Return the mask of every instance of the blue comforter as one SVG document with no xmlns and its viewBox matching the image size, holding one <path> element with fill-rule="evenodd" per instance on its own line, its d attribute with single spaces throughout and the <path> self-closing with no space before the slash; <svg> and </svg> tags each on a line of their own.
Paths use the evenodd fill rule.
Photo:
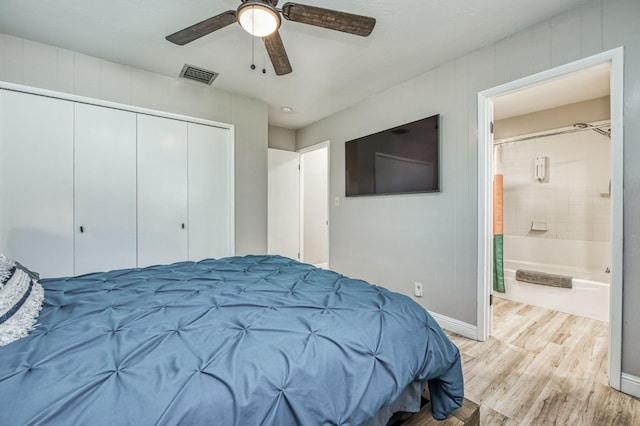
<svg viewBox="0 0 640 426">
<path fill-rule="evenodd" d="M 416 380 L 429 380 L 434 416 L 441 419 L 463 402 L 463 386 L 459 353 L 428 313 L 406 296 L 332 272 L 278 256 L 247 256 L 91 274 L 73 278 L 42 280 L 46 300 L 36 329 L 27 337 L 0 348 L 0 424 L 123 425 L 179 424 L 186 425 L 359 425 L 374 415 L 380 408 L 394 401 L 407 385 Z"/>
</svg>

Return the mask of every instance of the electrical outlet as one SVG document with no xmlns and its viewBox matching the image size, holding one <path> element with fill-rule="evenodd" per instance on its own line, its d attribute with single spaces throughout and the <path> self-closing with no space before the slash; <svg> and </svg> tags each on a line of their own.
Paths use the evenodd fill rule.
<svg viewBox="0 0 640 426">
<path fill-rule="evenodd" d="M 423 295 L 423 284 L 421 283 L 415 282 L 414 285 L 414 296 L 417 297 L 422 297 Z"/>
</svg>

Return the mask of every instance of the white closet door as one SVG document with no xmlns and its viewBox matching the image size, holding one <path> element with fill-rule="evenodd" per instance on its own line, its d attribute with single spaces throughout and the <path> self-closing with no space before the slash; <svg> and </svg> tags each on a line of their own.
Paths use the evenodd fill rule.
<svg viewBox="0 0 640 426">
<path fill-rule="evenodd" d="M 187 217 L 187 123 L 180 121 L 152 116 L 138 114 L 137 165 L 138 197 L 138 266 L 146 266 L 188 260 Z"/>
<path fill-rule="evenodd" d="M 189 133 L 189 253 L 189 259 L 196 261 L 208 258 L 218 258 L 232 255 L 234 251 L 233 242 L 233 160 L 232 146 L 227 129 L 189 123 L 188 127 Z"/>
<path fill-rule="evenodd" d="M 4 90 L 0 91 L 0 252 L 17 260 L 45 277 L 68 276 L 73 274 L 73 102 Z"/>
<path fill-rule="evenodd" d="M 136 113 L 83 104 L 75 104 L 75 111 L 75 274 L 136 267 Z"/>
</svg>

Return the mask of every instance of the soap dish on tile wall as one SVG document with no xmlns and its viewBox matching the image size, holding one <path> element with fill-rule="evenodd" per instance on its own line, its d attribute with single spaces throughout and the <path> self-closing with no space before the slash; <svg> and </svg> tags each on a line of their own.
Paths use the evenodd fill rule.
<svg viewBox="0 0 640 426">
<path fill-rule="evenodd" d="M 531 231 L 545 232 L 548 231 L 548 227 L 546 222 L 538 221 L 532 221 L 531 226 Z"/>
</svg>

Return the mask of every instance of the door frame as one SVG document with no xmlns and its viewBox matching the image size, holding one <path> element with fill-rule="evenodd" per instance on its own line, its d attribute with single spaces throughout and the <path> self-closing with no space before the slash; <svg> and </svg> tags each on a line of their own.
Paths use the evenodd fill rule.
<svg viewBox="0 0 640 426">
<path fill-rule="evenodd" d="M 493 98 L 502 95 L 563 77 L 568 74 L 607 62 L 611 63 L 610 84 L 611 138 L 611 263 L 609 325 L 609 374 L 610 386 L 617 390 L 621 388 L 622 338 L 623 235 L 623 115 L 624 53 L 623 46 L 607 51 L 488 89 L 478 93 L 478 244 L 477 339 L 483 341 L 487 339 L 491 330 L 491 309 L 489 302 L 492 281 L 493 237 L 492 222 L 493 210 L 492 203 L 493 195 L 492 180 L 493 161 L 491 125 L 493 121 Z"/>
<path fill-rule="evenodd" d="M 331 167 L 330 161 L 331 157 L 330 152 L 330 141 L 328 140 L 297 150 L 300 157 L 300 167 L 302 167 L 302 155 L 310 152 L 327 147 L 327 198 L 326 202 L 327 214 L 327 268 L 330 264 L 330 210 L 329 206 L 331 189 L 330 173 Z M 300 238 L 299 244 L 300 256 L 300 260 L 304 262 L 304 194 L 303 175 L 301 169 L 300 178 L 300 230 L 299 234 Z"/>
</svg>

